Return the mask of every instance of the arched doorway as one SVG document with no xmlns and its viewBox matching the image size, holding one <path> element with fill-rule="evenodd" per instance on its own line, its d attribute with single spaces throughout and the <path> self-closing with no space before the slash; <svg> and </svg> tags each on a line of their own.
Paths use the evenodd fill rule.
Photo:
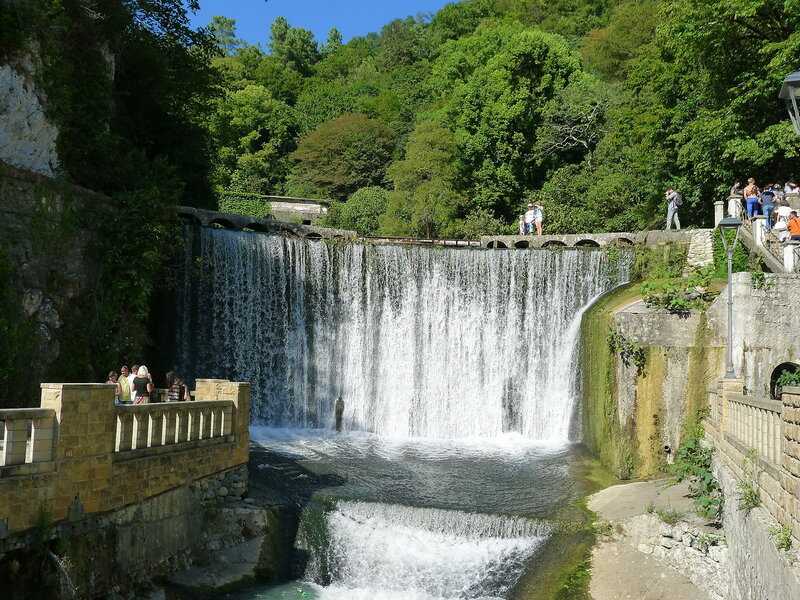
<svg viewBox="0 0 800 600">
<path fill-rule="evenodd" d="M 784 362 L 775 367 L 770 377 L 770 396 L 774 399 L 779 399 L 780 390 L 779 389 L 781 384 L 779 382 L 784 373 L 791 374 L 800 373 L 800 364 L 789 362 Z M 788 385 L 799 385 L 796 383 L 791 383 Z"/>
</svg>

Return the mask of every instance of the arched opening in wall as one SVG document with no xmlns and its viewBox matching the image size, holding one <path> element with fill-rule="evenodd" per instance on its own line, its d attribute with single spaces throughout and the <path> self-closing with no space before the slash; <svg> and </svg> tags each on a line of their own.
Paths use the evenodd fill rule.
<svg viewBox="0 0 800 600">
<path fill-rule="evenodd" d="M 552 240 L 545 242 L 542 246 L 542 248 L 563 248 L 567 246 L 564 242 L 557 240 Z"/>
<path fill-rule="evenodd" d="M 268 227 L 261 223 L 255 222 L 247 224 L 244 230 L 264 233 L 269 231 Z"/>
<path fill-rule="evenodd" d="M 506 244 L 503 242 L 498 240 L 494 242 L 494 248 L 499 249 L 506 249 L 508 248 Z"/>
<path fill-rule="evenodd" d="M 209 225 L 215 228 L 234 229 L 238 229 L 230 220 L 219 218 L 217 218 L 210 221 Z"/>
<path fill-rule="evenodd" d="M 780 388 L 788 386 L 796 386 L 800 385 L 800 364 L 790 362 L 786 362 L 778 365 L 772 372 L 770 379 L 770 396 L 774 399 L 780 399 Z"/>
<path fill-rule="evenodd" d="M 624 238 L 620 237 L 621 238 L 618 238 L 613 241 L 613 245 L 620 246 L 630 246 L 634 244 L 634 242 L 628 238 Z"/>
<path fill-rule="evenodd" d="M 591 248 L 596 248 L 601 245 L 596 241 L 591 239 L 586 239 L 577 241 L 574 247 Z"/>
<path fill-rule="evenodd" d="M 319 233 L 315 232 L 311 232 L 305 235 L 305 239 L 313 241 L 316 241 L 322 239 L 322 237 Z"/>
<path fill-rule="evenodd" d="M 515 241 L 514 248 L 519 249 L 528 249 L 530 245 L 529 241 L 525 240 L 521 240 L 516 242 Z"/>
<path fill-rule="evenodd" d="M 312 221 L 310 219 L 306 219 L 302 221 L 302 225 L 312 225 Z"/>
</svg>

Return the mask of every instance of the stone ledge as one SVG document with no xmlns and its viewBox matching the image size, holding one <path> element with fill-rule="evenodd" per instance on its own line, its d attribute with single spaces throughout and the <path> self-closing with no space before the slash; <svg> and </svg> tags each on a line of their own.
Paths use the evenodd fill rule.
<svg viewBox="0 0 800 600">
<path fill-rule="evenodd" d="M 112 462 L 130 462 L 139 459 L 145 459 L 164 455 L 165 454 L 177 454 L 201 448 L 205 448 L 213 446 L 230 446 L 230 450 L 237 447 L 234 434 L 223 437 L 205 439 L 147 448 L 128 450 L 121 452 L 115 452 L 112 457 Z"/>
</svg>

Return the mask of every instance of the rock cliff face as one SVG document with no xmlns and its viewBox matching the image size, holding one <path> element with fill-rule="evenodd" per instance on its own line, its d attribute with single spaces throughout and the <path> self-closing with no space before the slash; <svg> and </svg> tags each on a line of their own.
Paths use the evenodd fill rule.
<svg viewBox="0 0 800 600">
<path fill-rule="evenodd" d="M 43 92 L 36 87 L 35 78 L 37 67 L 35 58 L 30 55 L 13 64 L 0 65 L 0 161 L 44 175 L 52 177 L 57 173 L 59 165 L 56 144 L 58 133 L 57 127 L 49 121 L 45 113 L 45 98 Z"/>
</svg>

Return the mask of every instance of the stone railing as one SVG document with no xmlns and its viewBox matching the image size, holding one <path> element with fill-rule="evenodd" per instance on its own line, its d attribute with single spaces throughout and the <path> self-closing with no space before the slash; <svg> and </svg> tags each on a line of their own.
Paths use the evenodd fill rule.
<svg viewBox="0 0 800 600">
<path fill-rule="evenodd" d="M 768 399 L 758 399 L 740 394 L 729 394 L 727 399 L 728 403 L 728 414 L 725 423 L 725 433 L 746 447 L 755 450 L 760 458 L 772 464 L 778 464 L 781 458 L 782 448 L 782 428 L 781 415 L 783 407 L 781 402 Z"/>
<path fill-rule="evenodd" d="M 40 409 L 0 410 L 0 429 L 4 434 L 0 465 L 0 541 L 5 536 L 31 528 L 45 514 L 55 522 L 78 515 L 111 511 L 135 504 L 206 477 L 247 465 L 249 445 L 250 387 L 248 383 L 203 379 L 196 382 L 195 401 L 118 407 L 114 402 L 114 386 L 105 384 L 42 384 Z"/>
<path fill-rule="evenodd" d="M 189 442 L 200 442 L 208 440 L 223 440 L 232 434 L 232 417 L 234 406 L 232 401 L 196 401 L 192 402 L 161 403 L 123 406 L 116 406 L 116 430 L 115 453 L 183 444 Z"/>
<path fill-rule="evenodd" d="M 744 382 L 739 379 L 722 379 L 715 390 L 709 390 L 709 417 L 706 421 L 706 434 L 717 450 L 717 458 L 737 478 L 753 478 L 758 488 L 762 505 L 779 524 L 790 528 L 796 541 L 800 541 L 800 387 L 783 387 L 780 401 L 744 395 Z"/>
<path fill-rule="evenodd" d="M 0 467 L 8 467 L 27 464 L 48 462 L 52 461 L 54 431 L 55 427 L 55 411 L 48 409 L 6 409 L 0 411 L 0 430 L 4 431 L 4 436 L 0 443 Z"/>
</svg>

